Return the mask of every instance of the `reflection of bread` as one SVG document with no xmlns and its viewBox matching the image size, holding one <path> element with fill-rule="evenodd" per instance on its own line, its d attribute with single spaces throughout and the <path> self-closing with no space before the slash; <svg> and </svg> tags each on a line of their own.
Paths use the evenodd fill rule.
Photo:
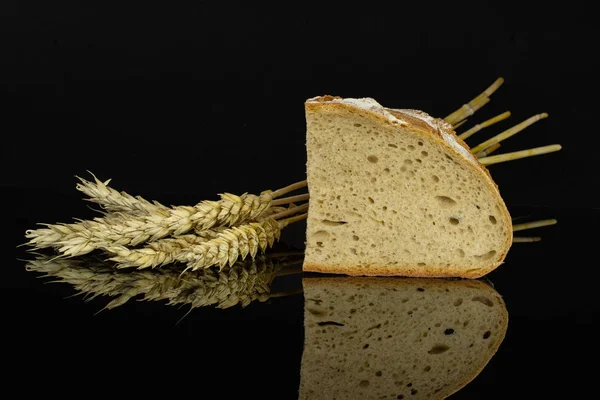
<svg viewBox="0 0 600 400">
<path fill-rule="evenodd" d="M 307 125 L 307 176 L 310 195 L 310 206 L 307 224 L 307 240 L 304 267 L 306 271 L 338 273 L 353 275 L 397 275 L 427 277 L 481 277 L 500 265 L 511 246 L 512 234 L 511 218 L 494 182 L 487 171 L 470 152 L 467 145 L 457 138 L 450 125 L 419 111 L 386 109 L 372 99 L 346 99 L 324 96 L 308 100 L 305 105 Z"/>
<path fill-rule="evenodd" d="M 508 316 L 503 300 L 495 290 L 486 284 L 476 280 L 460 280 L 338 277 L 334 278 L 305 278 L 303 282 L 305 297 L 305 344 L 302 360 L 300 391 L 300 399 L 417 399 L 444 398 L 460 389 L 477 376 L 495 353 L 503 339 L 507 328 Z"/>
</svg>

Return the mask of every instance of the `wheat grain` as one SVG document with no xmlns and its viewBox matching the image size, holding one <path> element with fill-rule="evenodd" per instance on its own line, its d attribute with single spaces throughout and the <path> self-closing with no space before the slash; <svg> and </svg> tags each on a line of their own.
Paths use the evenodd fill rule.
<svg viewBox="0 0 600 400">
<path fill-rule="evenodd" d="M 166 300 L 168 305 L 190 304 L 192 308 L 214 305 L 221 309 L 240 304 L 243 308 L 255 300 L 266 301 L 270 296 L 270 285 L 276 276 L 278 271 L 287 266 L 298 262 L 299 257 L 283 258 L 276 261 L 270 258 L 260 257 L 251 261 L 239 262 L 220 271 L 209 269 L 193 272 L 180 276 L 180 271 L 176 269 L 151 270 L 127 272 L 115 271 L 113 267 L 93 257 L 74 259 L 53 259 L 49 256 L 39 256 L 34 260 L 30 261 L 26 267 L 28 271 L 42 273 L 47 277 L 56 278 L 55 282 L 62 282 L 70 284 L 81 294 L 86 296 L 87 301 L 100 296 L 117 297 L 107 304 L 105 309 L 111 309 L 124 304 L 133 297 L 140 296 L 142 301 L 155 301 Z"/>
<path fill-rule="evenodd" d="M 281 233 L 281 229 L 289 223 L 285 221 L 276 221 L 269 218 L 259 222 L 253 222 L 228 229 L 218 234 L 216 238 L 201 244 L 188 247 L 179 253 L 177 260 L 188 264 L 187 269 L 196 270 L 217 265 L 222 268 L 228 265 L 233 265 L 238 258 L 245 259 L 249 254 L 253 259 L 259 251 L 265 252 L 269 247 L 273 246 L 274 242 L 279 239 Z"/>
<path fill-rule="evenodd" d="M 169 264 L 174 262 L 180 252 L 191 246 L 201 244 L 217 237 L 219 230 L 218 229 L 204 231 L 200 232 L 196 235 L 184 235 L 172 238 L 167 238 L 152 242 L 140 249 L 133 249 L 123 246 L 111 246 L 104 248 L 107 252 L 115 254 L 110 260 L 116 262 L 118 268 L 125 268 L 136 267 L 140 269 L 147 268 L 154 268 L 158 266 Z"/>
<path fill-rule="evenodd" d="M 290 219 L 275 222 L 274 218 L 296 214 L 307 209 L 307 205 L 287 208 L 280 207 L 286 211 L 277 213 L 273 217 L 265 218 L 260 221 L 233 227 L 228 229 L 221 227 L 199 232 L 195 235 L 187 235 L 155 241 L 140 249 L 132 249 L 125 246 L 109 246 L 104 249 L 116 255 L 109 259 L 116 262 L 118 268 L 128 268 L 135 267 L 139 269 L 152 268 L 172 263 L 176 261 L 205 259 L 203 268 L 214 264 L 209 264 L 215 257 L 220 261 L 214 262 L 222 267 L 227 264 L 231 265 L 240 257 L 244 260 L 249 253 L 253 259 L 259 250 L 263 251 L 272 246 L 279 237 L 282 228 L 298 219 Z M 212 255 L 210 259 L 207 255 Z"/>
</svg>

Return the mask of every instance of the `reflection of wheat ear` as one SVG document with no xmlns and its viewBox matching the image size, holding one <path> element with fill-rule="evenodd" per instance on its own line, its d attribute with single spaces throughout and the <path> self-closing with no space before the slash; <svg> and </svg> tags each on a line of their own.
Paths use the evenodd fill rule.
<svg viewBox="0 0 600 400">
<path fill-rule="evenodd" d="M 129 271 L 115 271 L 113 267 L 92 257 L 80 259 L 56 259 L 51 256 L 38 256 L 35 260 L 31 260 L 26 267 L 27 271 L 42 273 L 56 281 L 70 284 L 89 301 L 98 296 L 110 296 L 115 298 L 106 305 L 105 309 L 111 309 L 124 304 L 131 299 L 138 296 L 144 301 L 153 301 L 166 300 L 169 305 L 189 304 L 193 308 L 214 305 L 221 309 L 240 304 L 243 308 L 255 300 L 265 301 L 271 297 L 270 285 L 280 270 L 297 263 L 301 260 L 300 256 L 290 253 L 289 257 L 284 255 L 277 260 L 272 257 L 259 256 L 256 260 L 240 262 L 221 271 L 213 269 L 205 269 L 181 275 L 179 270 L 166 268 L 159 270 Z"/>
</svg>

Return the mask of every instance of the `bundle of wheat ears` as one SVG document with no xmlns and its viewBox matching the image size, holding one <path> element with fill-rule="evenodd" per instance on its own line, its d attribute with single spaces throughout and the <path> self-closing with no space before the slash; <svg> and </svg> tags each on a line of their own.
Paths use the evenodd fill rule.
<svg viewBox="0 0 600 400">
<path fill-rule="evenodd" d="M 45 228 L 26 231 L 27 244 L 35 249 L 52 248 L 59 253 L 58 257 L 72 257 L 79 256 L 98 250 L 106 252 L 116 268 L 154 268 L 174 263 L 181 264 L 184 271 L 202 269 L 217 266 L 222 269 L 248 257 L 254 259 L 259 253 L 263 253 L 279 239 L 282 229 L 292 223 L 305 219 L 307 215 L 309 197 L 308 193 L 283 197 L 307 186 L 306 179 L 274 191 L 267 190 L 258 195 L 248 194 L 236 195 L 228 193 L 220 194 L 220 200 L 200 202 L 194 206 L 165 206 L 155 201 L 151 202 L 139 196 L 133 196 L 116 190 L 108 186 L 110 180 L 103 182 L 94 176 L 92 182 L 81 178 L 76 188 L 87 196 L 87 200 L 99 204 L 103 210 L 103 216 L 88 220 L 79 220 L 75 223 L 45 224 Z M 516 159 L 558 151 L 562 148 L 557 144 L 498 155 L 489 156 L 500 147 L 503 141 L 549 115 L 542 113 L 534 116 L 470 149 L 482 164 L 487 166 Z M 444 119 L 456 129 L 465 123 L 469 117 L 490 101 L 490 97 L 504 81 L 500 78 L 481 94 Z M 457 136 L 462 139 L 467 139 L 479 131 L 509 117 L 511 112 L 506 112 L 472 127 Z M 552 219 L 513 225 L 514 231 L 554 224 L 556 220 Z M 527 242 L 538 241 L 540 237 L 515 237 L 513 242 Z"/>
</svg>

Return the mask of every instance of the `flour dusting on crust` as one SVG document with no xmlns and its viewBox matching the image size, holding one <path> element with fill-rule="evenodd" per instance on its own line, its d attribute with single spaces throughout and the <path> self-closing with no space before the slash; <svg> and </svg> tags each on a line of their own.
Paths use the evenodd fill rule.
<svg viewBox="0 0 600 400">
<path fill-rule="evenodd" d="M 456 136 L 452 133 L 453 129 L 452 126 L 443 120 L 438 118 L 434 118 L 422 111 L 409 109 L 399 109 L 398 111 L 408 114 L 423 121 L 440 133 L 444 141 L 460 153 L 466 158 L 476 164 L 478 164 L 472 153 L 464 147 L 456 140 Z"/>
<path fill-rule="evenodd" d="M 389 112 L 375 100 L 372 98 L 335 98 L 327 102 L 333 103 L 337 103 L 350 105 L 362 109 L 367 110 L 372 112 L 383 116 L 387 119 L 392 123 L 406 126 L 409 124 L 402 120 L 397 118 Z M 307 102 L 318 102 L 316 100 L 321 98 L 320 96 L 308 100 Z"/>
</svg>

